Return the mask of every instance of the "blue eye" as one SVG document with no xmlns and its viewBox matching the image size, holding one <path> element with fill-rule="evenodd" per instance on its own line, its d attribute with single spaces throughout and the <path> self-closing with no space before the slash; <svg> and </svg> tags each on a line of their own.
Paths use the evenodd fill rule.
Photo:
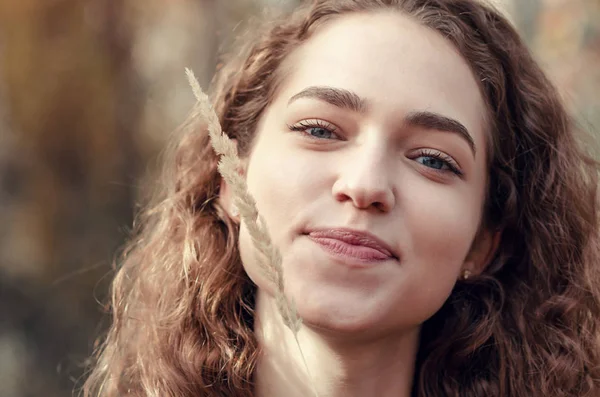
<svg viewBox="0 0 600 397">
<path fill-rule="evenodd" d="M 294 125 L 288 125 L 289 131 L 297 131 L 301 132 L 307 136 L 308 138 L 320 140 L 331 140 L 340 139 L 340 137 L 335 133 L 336 127 L 324 121 L 316 119 L 312 119 L 310 120 L 304 120 Z"/>
<path fill-rule="evenodd" d="M 437 151 L 427 150 L 422 150 L 415 159 L 415 161 L 429 168 L 442 172 L 451 172 L 459 176 L 463 175 L 455 161 L 449 156 L 443 153 Z"/>
<path fill-rule="evenodd" d="M 431 168 L 439 169 L 440 170 L 445 169 L 449 169 L 449 168 L 448 164 L 444 161 L 430 156 L 421 156 L 417 159 L 424 159 L 421 161 L 416 161 Z"/>
<path fill-rule="evenodd" d="M 331 139 L 332 135 L 334 135 L 333 132 L 325 128 L 319 127 L 310 127 L 305 130 L 308 134 L 314 137 L 318 138 L 327 139 Z"/>
</svg>

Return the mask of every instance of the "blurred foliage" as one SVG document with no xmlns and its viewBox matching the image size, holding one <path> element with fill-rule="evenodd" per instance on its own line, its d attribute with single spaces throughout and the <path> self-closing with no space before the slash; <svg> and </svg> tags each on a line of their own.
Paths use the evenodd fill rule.
<svg viewBox="0 0 600 397">
<path fill-rule="evenodd" d="M 102 316 L 101 302 L 105 302 L 114 256 L 126 238 L 140 199 L 155 185 L 157 157 L 172 130 L 183 121 L 193 101 L 182 69 L 191 66 L 206 87 L 217 62 L 217 52 L 243 31 L 240 24 L 267 8 L 293 6 L 294 0 L 185 0 L 171 1 L 149 0 L 0 0 L 0 224 L 0 397 L 69 396 L 78 384 L 95 339 L 105 328 L 108 319 Z M 600 3 L 596 0 L 505 0 L 504 5 L 549 74 L 558 83 L 567 103 L 588 128 L 600 128 Z"/>
<path fill-rule="evenodd" d="M 553 81 L 558 85 L 566 104 L 587 129 L 600 133 L 600 98 L 597 93 L 600 86 L 600 0 L 513 0 L 510 10 L 513 17 L 538 59 Z"/>
</svg>

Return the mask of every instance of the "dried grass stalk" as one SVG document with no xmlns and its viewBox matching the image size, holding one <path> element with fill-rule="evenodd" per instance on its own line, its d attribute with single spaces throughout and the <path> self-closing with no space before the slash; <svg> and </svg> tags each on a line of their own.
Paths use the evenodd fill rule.
<svg viewBox="0 0 600 397">
<path fill-rule="evenodd" d="M 254 245 L 257 249 L 257 260 L 268 280 L 274 284 L 276 305 L 285 325 L 292 331 L 307 371 L 310 376 L 307 363 L 299 343 L 298 336 L 302 321 L 297 313 L 295 302 L 285 296 L 284 279 L 281 253 L 272 242 L 264 219 L 258 212 L 254 198 L 249 193 L 245 179 L 238 172 L 241 168 L 241 162 L 237 154 L 237 149 L 234 143 L 222 130 L 218 118 L 211 105 L 208 97 L 202 90 L 192 71 L 186 68 L 186 73 L 194 94 L 198 102 L 197 105 L 201 115 L 207 123 L 208 131 L 213 148 L 220 157 L 218 168 L 221 175 L 228 184 L 232 190 L 234 204 L 239 210 L 241 218 L 248 230 Z M 313 381 L 311 381 L 315 395 L 319 397 Z"/>
</svg>

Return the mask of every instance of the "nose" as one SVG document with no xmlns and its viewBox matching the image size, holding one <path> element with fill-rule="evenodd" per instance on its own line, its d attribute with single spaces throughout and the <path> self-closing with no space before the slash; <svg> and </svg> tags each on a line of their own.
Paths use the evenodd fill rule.
<svg viewBox="0 0 600 397">
<path fill-rule="evenodd" d="M 357 209 L 368 209 L 373 208 L 382 212 L 389 212 L 394 208 L 396 197 L 392 182 L 389 177 L 390 171 L 389 167 L 385 163 L 385 159 L 382 150 L 372 150 L 363 152 L 358 155 L 351 155 L 343 168 L 340 172 L 332 188 L 332 193 L 335 199 L 340 202 L 351 202 Z"/>
</svg>

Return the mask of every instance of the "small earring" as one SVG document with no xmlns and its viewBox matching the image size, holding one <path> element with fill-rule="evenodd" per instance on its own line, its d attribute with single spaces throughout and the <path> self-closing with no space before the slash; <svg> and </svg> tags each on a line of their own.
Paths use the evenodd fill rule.
<svg viewBox="0 0 600 397">
<path fill-rule="evenodd" d="M 231 213 L 232 217 L 233 217 L 237 218 L 239 215 L 239 210 L 238 208 L 234 203 L 231 207 Z"/>
<path fill-rule="evenodd" d="M 462 277 L 463 280 L 468 280 L 471 275 L 471 271 L 467 269 L 466 268 L 463 272 Z"/>
</svg>

